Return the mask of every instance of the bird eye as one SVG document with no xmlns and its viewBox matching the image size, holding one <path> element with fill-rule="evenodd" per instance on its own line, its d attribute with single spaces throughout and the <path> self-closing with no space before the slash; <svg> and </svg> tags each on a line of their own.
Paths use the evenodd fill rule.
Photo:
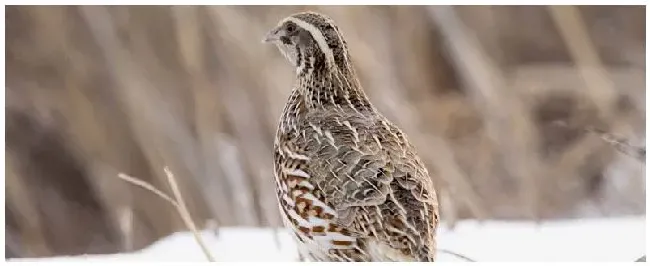
<svg viewBox="0 0 650 266">
<path fill-rule="evenodd" d="M 286 30 L 289 34 L 290 33 L 294 31 L 295 30 L 295 26 L 291 24 L 289 24 L 288 26 L 287 24 Z"/>
</svg>

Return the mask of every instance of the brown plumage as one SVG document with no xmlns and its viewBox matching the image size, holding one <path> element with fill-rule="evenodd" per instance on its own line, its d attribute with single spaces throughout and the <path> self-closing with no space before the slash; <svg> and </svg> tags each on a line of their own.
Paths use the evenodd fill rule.
<svg viewBox="0 0 650 266">
<path fill-rule="evenodd" d="M 263 40 L 275 43 L 284 56 L 296 67 L 297 80 L 282 114 L 275 138 L 274 151 L 275 177 L 281 216 L 297 242 L 302 256 L 314 261 L 434 261 L 436 252 L 436 231 L 438 224 L 438 205 L 434 188 L 427 170 L 403 132 L 375 109 L 363 91 L 351 62 L 346 43 L 339 30 L 330 18 L 313 12 L 302 12 L 284 18 Z"/>
</svg>

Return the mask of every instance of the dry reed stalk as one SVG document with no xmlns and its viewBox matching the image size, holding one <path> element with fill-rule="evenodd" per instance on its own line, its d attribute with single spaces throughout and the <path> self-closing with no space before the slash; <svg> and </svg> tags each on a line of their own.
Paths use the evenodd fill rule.
<svg viewBox="0 0 650 266">
<path fill-rule="evenodd" d="M 540 205 L 537 177 L 544 167 L 532 148 L 537 137 L 527 111 L 511 92 L 501 70 L 485 52 L 478 39 L 472 35 L 470 30 L 458 16 L 453 7 L 447 6 L 428 7 L 428 14 L 431 21 L 439 27 L 442 35 L 445 39 L 445 45 L 448 50 L 453 65 L 458 71 L 461 81 L 464 82 L 470 93 L 470 97 L 476 104 L 483 115 L 488 135 L 498 143 L 503 149 L 503 157 L 510 165 L 507 169 L 512 177 L 516 178 L 519 183 L 519 195 L 525 207 L 523 211 L 528 212 L 528 217 L 538 220 Z"/>
<path fill-rule="evenodd" d="M 167 177 L 171 188 L 175 198 L 175 200 L 152 185 L 142 180 L 127 175 L 122 173 L 118 173 L 118 177 L 128 182 L 152 192 L 175 207 L 188 229 L 191 230 L 198 245 L 200 246 L 208 261 L 212 262 L 216 261 L 208 249 L 200 235 L 194 223 L 186 206 L 177 184 L 176 180 L 172 172 L 167 167 L 163 167 Z"/>
<path fill-rule="evenodd" d="M 234 142 L 245 171 L 242 179 L 246 181 L 246 190 L 236 190 L 240 193 L 246 191 L 252 204 L 251 208 L 253 219 L 252 224 L 256 226 L 276 226 L 282 224 L 278 211 L 274 186 L 272 178 L 268 178 L 268 174 L 273 172 L 271 161 L 266 155 L 271 153 L 272 138 L 269 137 L 271 132 L 263 121 L 259 119 L 260 115 L 268 112 L 264 104 L 256 95 L 265 95 L 261 91 L 237 89 L 246 87 L 253 88 L 261 88 L 257 84 L 250 82 L 258 78 L 245 77 L 233 75 L 237 71 L 243 71 L 240 73 L 261 73 L 263 69 L 254 70 L 261 64 L 254 64 L 249 60 L 240 60 L 241 49 L 254 51 L 259 49 L 259 45 L 251 46 L 246 46 L 246 41 L 236 44 L 236 40 L 250 40 L 249 37 L 241 34 L 250 30 L 236 27 L 242 25 L 247 25 L 248 20 L 234 14 L 240 14 L 238 9 L 224 9 L 210 6 L 206 11 L 208 17 L 206 24 L 221 31 L 229 36 L 224 42 L 214 42 L 211 49 L 218 52 L 220 60 L 233 62 L 227 71 L 212 74 L 213 77 L 219 80 L 220 86 L 216 86 L 226 119 L 232 121 L 247 121 L 244 123 L 240 122 L 230 123 L 232 134 L 239 137 Z M 225 12 L 229 10 L 236 12 Z"/>
<path fill-rule="evenodd" d="M 440 170 L 440 175 L 444 177 L 444 181 L 448 185 L 442 190 L 446 190 L 446 195 L 452 194 L 456 197 L 461 198 L 475 218 L 480 221 L 487 219 L 489 216 L 489 208 L 483 204 L 481 199 L 469 180 L 463 172 L 458 164 L 453 151 L 445 141 L 439 137 L 435 136 L 430 136 L 429 138 L 431 149 L 436 151 L 435 155 L 430 152 L 430 157 L 435 159 L 433 162 L 439 172 Z M 447 203 L 451 203 L 449 207 L 453 208 L 453 211 L 457 213 L 459 209 L 452 207 L 454 203 L 451 196 L 446 198 Z M 445 218 L 453 228 L 456 221 L 453 217 Z"/>
<path fill-rule="evenodd" d="M 614 103 L 617 98 L 617 93 L 614 84 L 607 71 L 599 55 L 595 45 L 588 33 L 587 28 L 577 7 L 573 6 L 548 6 L 549 12 L 558 29 L 558 31 L 566 44 L 569 53 L 575 62 L 587 87 L 591 89 L 593 93 L 587 94 L 592 97 L 599 109 L 603 112 L 604 120 L 616 123 L 617 119 L 609 119 L 613 114 Z M 603 130 L 592 127 L 582 129 L 588 132 L 596 135 L 622 153 L 645 162 L 645 147 L 637 147 L 630 145 L 628 141 Z M 645 255 L 635 261 L 645 261 Z"/>
<path fill-rule="evenodd" d="M 118 209 L 119 228 L 122 234 L 122 249 L 128 252 L 133 250 L 133 210 L 130 206 L 126 206 Z"/>
<path fill-rule="evenodd" d="M 439 202 L 440 204 L 441 216 L 447 224 L 452 231 L 455 228 L 458 221 L 458 210 L 453 199 L 450 194 L 449 189 L 445 188 L 446 189 L 440 189 Z"/>
<path fill-rule="evenodd" d="M 6 153 L 6 175 L 5 185 L 6 197 L 5 213 L 14 210 L 17 221 L 21 224 L 18 234 L 22 237 L 21 242 L 24 242 L 20 248 L 25 249 L 21 253 L 22 256 L 32 256 L 41 255 L 48 256 L 56 254 L 47 244 L 45 230 L 47 225 L 42 222 L 44 219 L 36 207 L 38 202 L 34 202 L 34 198 L 28 197 L 30 185 L 26 183 L 19 174 L 17 167 L 17 162 L 11 151 Z M 7 224 L 5 223 L 6 232 L 7 230 Z M 8 242 L 6 237 L 6 248 Z M 13 199 L 9 202 L 7 199 Z"/>
<path fill-rule="evenodd" d="M 601 59 L 594 43 L 590 38 L 587 27 L 577 7 L 573 6 L 548 6 L 549 12 L 564 42 L 571 57 L 575 63 L 583 82 L 591 92 L 587 94 L 594 102 L 601 113 L 601 120 L 607 122 L 612 132 L 617 126 L 622 124 L 620 119 L 615 119 L 615 112 L 614 107 L 618 96 L 613 82 Z M 563 162 L 569 162 L 575 160 L 574 158 L 582 158 L 586 157 L 586 153 L 590 152 L 591 140 L 585 139 L 575 145 L 572 151 L 575 153 L 566 153 L 560 161 Z M 589 133 L 596 133 L 600 138 L 613 145 L 616 149 L 620 149 L 621 145 L 610 141 L 608 137 L 600 133 L 585 128 Z M 618 150 L 624 153 L 629 155 L 626 151 Z"/>
<path fill-rule="evenodd" d="M 583 19 L 577 7 L 573 6 L 548 6 L 549 12 L 560 34 L 566 45 L 568 52 L 576 64 L 582 76 L 583 80 L 592 91 L 590 95 L 601 110 L 605 111 L 605 115 L 610 115 L 609 111 L 612 109 L 614 100 L 616 99 L 616 92 L 614 84 L 610 78 L 599 55 L 595 45 L 590 37 Z"/>
<path fill-rule="evenodd" d="M 214 88 L 219 85 L 210 80 L 211 72 L 204 67 L 211 57 L 207 57 L 210 36 L 202 33 L 206 26 L 203 22 L 205 15 L 203 11 L 204 7 L 192 6 L 172 6 L 170 12 L 174 22 L 180 62 L 181 67 L 185 69 L 188 76 L 188 84 L 192 89 L 187 92 L 193 96 L 194 110 L 193 122 L 196 128 L 197 152 L 203 160 L 198 160 L 199 169 L 203 173 L 196 176 L 196 182 L 201 184 L 202 190 L 211 192 L 203 195 L 204 200 L 211 210 L 216 223 L 220 224 L 237 223 L 241 212 L 235 212 L 239 203 L 229 196 L 229 187 L 221 184 L 230 182 L 224 179 L 229 176 L 219 163 L 206 163 L 210 162 L 218 162 L 222 160 L 219 147 L 212 142 L 221 140 L 221 136 L 215 137 L 214 133 L 227 131 L 222 116 L 223 111 L 218 101 L 213 100 L 219 98 L 219 93 Z"/>
</svg>

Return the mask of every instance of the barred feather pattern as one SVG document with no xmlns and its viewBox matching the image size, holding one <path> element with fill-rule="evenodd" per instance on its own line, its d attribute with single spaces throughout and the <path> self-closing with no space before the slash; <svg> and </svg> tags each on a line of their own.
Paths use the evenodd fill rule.
<svg viewBox="0 0 650 266">
<path fill-rule="evenodd" d="M 283 51 L 285 55 L 296 55 L 289 61 L 296 62 L 297 80 L 281 116 L 274 144 L 274 170 L 280 213 L 286 227 L 290 229 L 302 256 L 313 261 L 434 261 L 436 252 L 436 231 L 438 224 L 438 205 L 434 188 L 429 173 L 404 133 L 375 109 L 362 90 L 350 61 L 345 41 L 332 20 L 321 14 L 306 12 L 293 15 L 281 22 L 275 32 L 282 32 L 291 22 L 298 26 L 296 37 L 285 41 L 296 51 Z"/>
</svg>

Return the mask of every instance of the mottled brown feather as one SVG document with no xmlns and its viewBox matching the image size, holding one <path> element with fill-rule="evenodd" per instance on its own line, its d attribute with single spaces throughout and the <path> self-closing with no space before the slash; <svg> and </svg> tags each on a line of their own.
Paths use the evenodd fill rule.
<svg viewBox="0 0 650 266">
<path fill-rule="evenodd" d="M 275 176 L 280 210 L 287 227 L 294 232 L 302 256 L 315 261 L 434 261 L 436 252 L 436 232 L 438 224 L 438 205 L 434 188 L 429 173 L 404 133 L 375 109 L 363 91 L 353 68 L 345 40 L 332 20 L 324 15 L 311 12 L 305 12 L 288 16 L 266 38 L 273 41 L 296 68 L 297 80 L 281 116 L 274 145 Z"/>
</svg>

